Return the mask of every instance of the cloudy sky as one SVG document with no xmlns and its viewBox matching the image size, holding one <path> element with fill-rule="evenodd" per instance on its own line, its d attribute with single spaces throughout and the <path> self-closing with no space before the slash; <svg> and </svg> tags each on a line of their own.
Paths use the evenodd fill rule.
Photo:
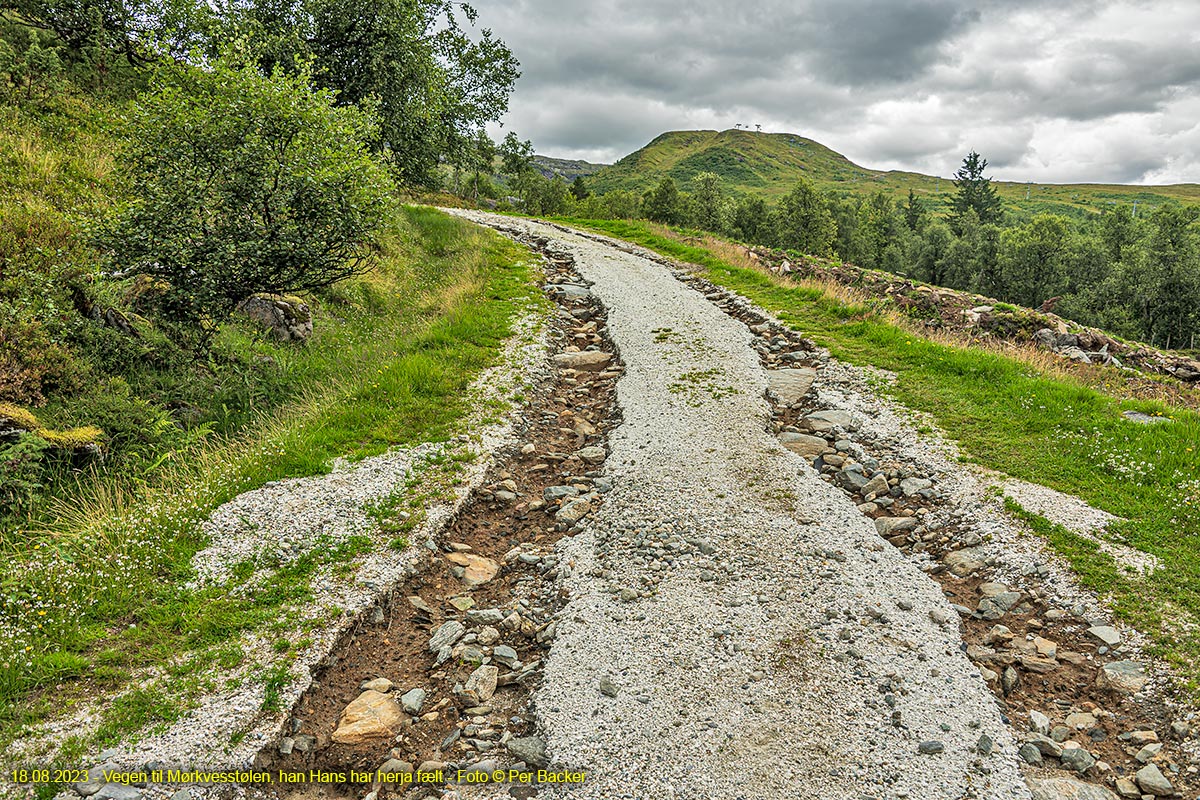
<svg viewBox="0 0 1200 800">
<path fill-rule="evenodd" d="M 1072 0 L 476 0 L 481 25 L 493 28 L 522 61 L 522 70 L 505 124 L 546 155 L 610 162 L 638 148 L 663 131 L 761 124 L 764 131 L 790 131 L 818 140 L 865 166 L 949 175 L 972 147 L 989 159 L 992 176 L 1008 180 L 1161 183 L 1200 181 L 1200 2 Z"/>
</svg>

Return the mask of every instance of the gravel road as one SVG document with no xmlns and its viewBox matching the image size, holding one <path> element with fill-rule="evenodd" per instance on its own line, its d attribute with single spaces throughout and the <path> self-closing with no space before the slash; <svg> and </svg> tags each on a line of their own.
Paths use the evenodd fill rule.
<svg viewBox="0 0 1200 800">
<path fill-rule="evenodd" d="M 617 392 L 624 423 L 612 434 L 606 468 L 615 485 L 600 513 L 580 535 L 563 540 L 564 563 L 575 564 L 564 585 L 572 592 L 535 701 L 552 764 L 589 773 L 583 786 L 543 789 L 538 795 L 607 798 L 1028 798 L 1014 744 L 990 691 L 961 648 L 958 618 L 936 584 L 880 537 L 850 501 L 767 433 L 766 376 L 746 328 L 625 243 L 621 250 L 542 224 L 462 210 L 463 217 L 500 228 L 522 228 L 567 250 L 609 312 L 609 331 L 627 367 Z"/>
</svg>

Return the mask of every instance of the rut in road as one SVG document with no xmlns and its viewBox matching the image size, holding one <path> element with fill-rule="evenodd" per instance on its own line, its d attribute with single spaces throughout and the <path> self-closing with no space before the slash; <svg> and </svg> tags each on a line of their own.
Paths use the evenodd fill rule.
<svg viewBox="0 0 1200 800">
<path fill-rule="evenodd" d="M 1016 746 L 979 671 L 963 654 L 957 618 L 937 585 L 880 537 L 851 501 L 767 433 L 766 378 L 748 330 L 649 258 L 544 224 L 464 211 L 458 214 L 504 231 L 545 237 L 567 251 L 608 312 L 609 335 L 620 349 L 626 370 L 616 388 L 623 424 L 610 434 L 606 471 L 614 486 L 599 512 L 578 536 L 560 542 L 562 561 L 575 567 L 559 581 L 571 593 L 534 699 L 540 728 L 553 763 L 589 774 L 583 787 L 541 786 L 537 796 L 724 798 L 842 797 L 977 798 L 1030 797 L 1016 763 Z M 497 790 L 460 787 L 463 796 Z"/>
</svg>

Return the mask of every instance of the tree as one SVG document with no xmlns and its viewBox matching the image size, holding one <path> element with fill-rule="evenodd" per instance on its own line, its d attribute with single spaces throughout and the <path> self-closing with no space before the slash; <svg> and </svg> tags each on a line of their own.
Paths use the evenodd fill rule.
<svg viewBox="0 0 1200 800">
<path fill-rule="evenodd" d="M 524 209 L 531 214 L 551 216 L 562 214 L 569 211 L 573 206 L 574 201 L 568 186 L 562 178 L 558 176 L 548 179 L 534 172 L 532 176 L 529 189 L 529 196 Z"/>
<path fill-rule="evenodd" d="M 962 167 L 955 173 L 955 184 L 957 191 L 952 201 L 951 224 L 958 231 L 958 221 L 969 208 L 975 211 L 980 222 L 986 224 L 1000 222 L 1003 212 L 1001 200 L 991 184 L 991 180 L 983 175 L 989 163 L 975 151 L 971 151 L 964 159 Z"/>
<path fill-rule="evenodd" d="M 347 277 L 369 265 L 377 232 L 390 214 L 392 185 L 386 168 L 365 145 L 377 135 L 377 122 L 369 109 L 335 107 L 332 92 L 309 90 L 307 74 L 266 76 L 223 59 L 203 70 L 172 62 L 157 70 L 149 91 L 139 99 L 121 161 L 129 176 L 131 202 L 111 221 L 102 237 L 120 270 L 159 277 L 170 285 L 170 310 L 181 318 L 199 322 L 226 314 L 241 300 L 257 292 L 281 293 L 316 289 Z"/>
<path fill-rule="evenodd" d="M 501 171 L 511 179 L 511 187 L 523 202 L 528 202 L 533 178 L 537 175 L 533 165 L 533 146 L 529 140 L 521 141 L 515 132 L 510 130 L 498 148 L 501 159 Z"/>
<path fill-rule="evenodd" d="M 744 197 L 738 200 L 734 206 L 731 225 L 735 236 L 748 243 L 768 243 L 770 231 L 769 226 L 769 215 L 765 200 L 760 197 Z"/>
<path fill-rule="evenodd" d="M 472 27 L 478 16 L 471 6 L 446 0 L 246 0 L 229 5 L 222 39 L 243 38 L 252 42 L 260 67 L 269 74 L 278 66 L 293 74 L 310 64 L 315 85 L 336 91 L 339 105 L 359 105 L 371 97 L 379 98 L 380 146 L 388 150 L 402 182 L 429 187 L 437 182 L 436 166 L 443 157 L 455 158 L 475 132 L 504 113 L 518 72 L 518 62 L 506 45 L 485 28 L 472 37 L 460 21 L 460 15 Z"/>
<path fill-rule="evenodd" d="M 877 269 L 882 269 L 884 265 L 884 254 L 890 244 L 897 240 L 899 225 L 896 214 L 895 205 L 891 198 L 881 191 L 877 191 L 867 200 L 861 203 L 858 210 L 859 225 L 865 250 L 860 266 Z"/>
<path fill-rule="evenodd" d="M 480 193 L 482 182 L 486 180 L 490 188 L 490 181 L 488 177 L 492 172 L 494 161 L 497 154 L 496 145 L 482 128 L 475 135 L 471 140 L 468 163 L 472 173 L 472 180 L 473 198 L 478 201 Z"/>
<path fill-rule="evenodd" d="M 700 172 L 692 180 L 692 196 L 694 211 L 694 223 L 701 229 L 714 232 L 722 232 L 725 228 L 725 201 L 720 179 L 716 174 L 709 172 Z"/>
<path fill-rule="evenodd" d="M 917 278 L 939 286 L 944 283 L 949 266 L 949 258 L 954 239 L 953 233 L 944 222 L 936 221 L 926 226 L 916 247 L 915 273 Z"/>
<path fill-rule="evenodd" d="M 784 197 L 775 217 L 775 229 L 777 242 L 782 247 L 817 256 L 832 256 L 832 246 L 838 230 L 825 198 L 811 182 L 801 179 L 789 194 Z"/>
<path fill-rule="evenodd" d="M 907 200 L 903 209 L 905 223 L 910 231 L 917 232 L 921 230 L 926 223 L 927 212 L 923 201 L 915 196 L 914 191 L 910 188 L 908 192 Z"/>
<path fill-rule="evenodd" d="M 573 181 L 570 186 L 570 190 L 572 194 L 577 201 L 583 201 L 592 195 L 583 176 L 579 174 Z"/>
<path fill-rule="evenodd" d="M 679 192 L 673 179 L 668 176 L 663 178 L 655 188 L 647 192 L 643 199 L 643 211 L 646 217 L 653 221 L 666 224 L 674 224 L 678 222 L 681 208 Z"/>
<path fill-rule="evenodd" d="M 1021 227 L 1007 229 L 1002 233 L 1000 255 L 1001 299 L 1034 308 L 1051 297 L 1061 294 L 1066 282 L 1066 266 L 1071 250 L 1071 232 L 1066 220 L 1056 215 L 1040 214 Z"/>
<path fill-rule="evenodd" d="M 1132 215 L 1131 209 L 1127 206 L 1118 206 L 1103 213 L 1100 223 L 1100 237 L 1104 244 L 1110 261 L 1115 263 L 1124 261 L 1129 248 L 1135 244 L 1140 237 L 1139 225 Z"/>
<path fill-rule="evenodd" d="M 1141 313 L 1147 332 L 1158 345 L 1179 347 L 1188 342 L 1200 322 L 1200 236 L 1196 224 L 1200 216 L 1200 207 L 1168 204 L 1155 211 L 1151 219 L 1152 232 L 1146 247 Z"/>
</svg>

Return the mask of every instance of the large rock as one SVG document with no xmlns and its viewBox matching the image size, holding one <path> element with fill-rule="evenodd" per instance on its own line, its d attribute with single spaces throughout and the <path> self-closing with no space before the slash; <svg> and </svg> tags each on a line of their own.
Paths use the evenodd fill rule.
<svg viewBox="0 0 1200 800">
<path fill-rule="evenodd" d="M 881 471 L 872 477 L 860 490 L 864 497 L 870 494 L 874 494 L 878 496 L 885 494 L 889 491 L 889 487 L 886 476 Z"/>
<path fill-rule="evenodd" d="M 582 371 L 602 371 L 610 363 L 612 358 L 611 354 L 598 351 L 581 351 L 583 352 L 563 353 L 555 356 L 554 361 L 558 366 Z"/>
<path fill-rule="evenodd" d="M 917 517 L 881 517 L 874 520 L 877 532 L 881 537 L 887 538 L 901 532 L 909 532 L 913 530 L 917 527 L 918 521 Z"/>
<path fill-rule="evenodd" d="M 555 514 L 555 519 L 559 522 L 569 526 L 576 524 L 593 510 L 590 500 L 586 498 L 579 498 L 566 505 Z"/>
<path fill-rule="evenodd" d="M 404 711 L 409 714 L 415 716 L 421 713 L 427 694 L 423 688 L 414 688 L 403 694 L 400 698 L 400 703 Z"/>
<path fill-rule="evenodd" d="M 243 300 L 237 307 L 237 311 L 265 329 L 276 339 L 283 342 L 306 342 L 311 336 L 313 328 L 311 311 L 303 301 L 296 297 L 268 294 L 255 294 Z"/>
<path fill-rule="evenodd" d="M 791 405 L 800 401 L 806 396 L 816 377 L 816 371 L 811 368 L 789 368 L 785 369 L 768 370 L 767 374 L 769 391 L 784 405 Z"/>
<path fill-rule="evenodd" d="M 455 552 L 447 555 L 447 560 L 463 568 L 462 582 L 470 589 L 488 582 L 498 574 L 500 565 L 492 559 L 466 552 Z"/>
<path fill-rule="evenodd" d="M 853 426 L 853 419 L 850 413 L 842 410 L 823 410 L 807 415 L 803 420 L 811 430 L 819 432 L 826 431 L 838 426 L 849 431 Z"/>
<path fill-rule="evenodd" d="M 828 443 L 823 437 L 791 432 L 786 432 L 779 435 L 779 441 L 789 450 L 809 460 L 817 457 L 830 448 Z"/>
<path fill-rule="evenodd" d="M 1048 778 L 1028 778 L 1028 784 L 1031 794 L 1032 800 L 1118 800 L 1117 796 L 1105 787 L 1064 776 L 1057 776 Z"/>
<path fill-rule="evenodd" d="M 1096 684 L 1102 688 L 1108 688 L 1120 693 L 1134 693 L 1140 691 L 1148 681 L 1143 665 L 1138 662 L 1126 660 L 1113 662 L 1103 665 L 1097 676 Z"/>
<path fill-rule="evenodd" d="M 963 577 L 985 566 L 983 549 L 979 547 L 972 547 L 955 551 L 945 556 L 943 562 L 950 572 L 959 577 Z"/>
<path fill-rule="evenodd" d="M 348 705 L 339 719 L 338 725 L 331 738 L 333 742 L 341 744 L 356 744 L 375 739 L 394 737 L 407 717 L 400 706 L 393 697 L 368 689 Z"/>
<path fill-rule="evenodd" d="M 603 447 L 596 446 L 589 446 L 581 449 L 576 454 L 581 460 L 589 464 L 598 464 L 604 461 L 607 455 Z"/>
<path fill-rule="evenodd" d="M 431 638 L 429 645 L 429 651 L 437 653 L 441 648 L 453 645 L 465 632 L 465 626 L 460 622 L 456 620 L 450 620 L 438 628 Z M 470 613 L 467 619 L 471 619 Z"/>
<path fill-rule="evenodd" d="M 1135 780 L 1137 784 L 1143 791 L 1156 797 L 1170 796 L 1174 794 L 1174 788 L 1170 781 L 1164 776 L 1159 767 L 1153 764 L 1148 764 L 1135 774 Z"/>
<path fill-rule="evenodd" d="M 932 487 L 933 483 L 930 479 L 911 477 L 903 479 L 900 483 L 900 488 L 905 497 L 914 495 L 925 489 Z"/>
<path fill-rule="evenodd" d="M 515 758 L 531 766 L 542 768 L 549 764 L 544 741 L 540 738 L 535 736 L 516 738 L 509 741 L 506 746 L 510 754 Z"/>
<path fill-rule="evenodd" d="M 1114 647 L 1121 643 L 1121 635 L 1115 628 L 1108 626 L 1095 626 L 1088 628 L 1087 633 L 1098 639 L 1106 645 L 1110 647 Z"/>
<path fill-rule="evenodd" d="M 464 686 L 465 690 L 474 694 L 480 702 L 486 702 L 491 699 L 497 689 L 498 669 L 495 665 L 485 665 L 477 668 L 469 677 Z"/>
</svg>

